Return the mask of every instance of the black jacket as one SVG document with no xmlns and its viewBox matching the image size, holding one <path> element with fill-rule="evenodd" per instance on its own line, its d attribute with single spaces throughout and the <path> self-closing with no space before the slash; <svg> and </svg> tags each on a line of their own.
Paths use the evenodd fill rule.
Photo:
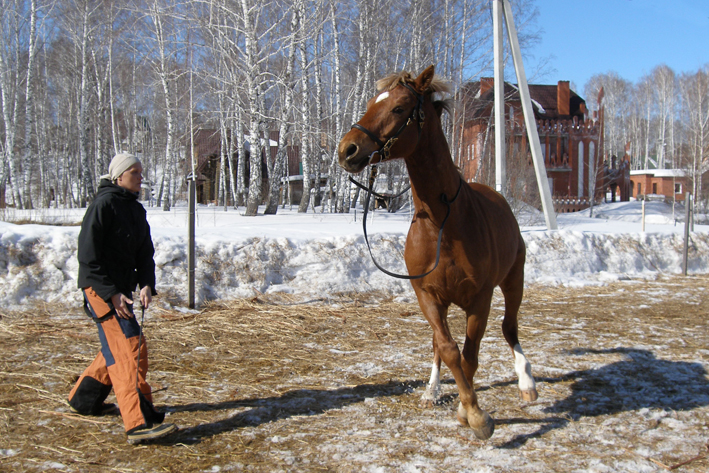
<svg viewBox="0 0 709 473">
<path fill-rule="evenodd" d="M 102 178 L 95 198 L 88 208 L 83 220 L 78 241 L 78 259 L 79 263 L 78 288 L 92 287 L 100 297 L 107 301 L 114 295 L 120 292 L 130 297 L 138 284 L 142 288 L 148 285 L 155 296 L 155 276 L 154 249 L 144 207 L 137 201 L 138 195 Z"/>
</svg>

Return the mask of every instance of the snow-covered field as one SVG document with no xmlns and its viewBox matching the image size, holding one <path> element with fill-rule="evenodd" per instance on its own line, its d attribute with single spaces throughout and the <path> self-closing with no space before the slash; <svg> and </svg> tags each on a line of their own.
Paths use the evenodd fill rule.
<svg viewBox="0 0 709 473">
<path fill-rule="evenodd" d="M 420 314 L 408 282 L 388 277 L 374 268 L 362 236 L 361 212 L 337 215 L 280 210 L 277 216 L 242 217 L 238 211 L 204 207 L 198 209 L 197 232 L 199 311 L 186 310 L 187 215 L 184 208 L 148 210 L 156 248 L 159 296 L 145 319 L 151 355 L 150 381 L 156 391 L 156 402 L 182 430 L 164 442 L 135 448 L 126 444 L 118 418 L 87 419 L 71 414 L 64 402 L 72 380 L 94 356 L 97 345 L 95 329 L 80 310 L 76 286 L 76 226 L 0 223 L 0 450 L 1 471 L 206 471 L 529 472 L 610 472 L 707 471 L 709 404 L 708 319 L 709 227 L 697 225 L 690 236 L 689 277 L 681 277 L 684 224 L 675 222 L 671 207 L 659 202 L 648 203 L 645 233 L 641 231 L 639 202 L 597 206 L 593 220 L 585 213 L 558 215 L 558 232 L 524 221 L 522 231 L 528 247 L 527 286 L 520 316 L 520 337 L 538 384 L 540 399 L 530 404 L 518 401 L 512 356 L 499 330 L 504 304 L 496 292 L 476 379 L 477 394 L 498 424 L 492 439 L 482 442 L 455 421 L 457 393 L 449 371 L 443 368 L 443 404 L 428 409 L 419 406 L 431 360 L 430 330 Z M 393 270 L 403 271 L 402 252 L 410 214 L 376 212 L 368 226 L 376 260 Z M 82 210 L 27 213 L 6 211 L 6 220 L 63 223 L 81 221 Z M 453 309 L 449 322 L 458 341 L 464 332 L 464 315 Z"/>
<path fill-rule="evenodd" d="M 370 258 L 362 232 L 361 209 L 348 214 L 298 213 L 293 209 L 280 209 L 277 215 L 244 217 L 239 210 L 199 206 L 196 219 L 196 298 L 198 304 L 209 300 L 249 297 L 259 293 L 288 293 L 307 299 L 325 299 L 337 293 L 382 291 L 405 301 L 413 301 L 413 293 L 408 282 L 387 276 L 376 269 Z M 654 277 L 659 274 L 678 274 L 682 272 L 683 211 L 661 202 L 647 202 L 645 232 L 641 232 L 641 205 L 638 201 L 599 205 L 594 210 L 594 218 L 588 218 L 588 211 L 557 215 L 559 230 L 549 231 L 542 225 L 524 225 L 530 218 L 521 216 L 522 230 L 527 246 L 526 283 L 575 285 L 598 284 L 621 279 Z M 76 288 L 76 242 L 79 228 L 75 226 L 22 225 L 0 222 L 0 304 L 7 308 L 19 308 L 27 301 L 80 301 Z M 176 206 L 169 212 L 149 207 L 148 214 L 156 250 L 158 292 L 163 295 L 160 303 L 184 306 L 187 300 L 187 239 L 188 218 L 186 207 Z M 393 271 L 404 272 L 403 249 L 411 215 L 405 211 L 394 213 L 379 211 L 370 214 L 368 224 L 373 253 L 379 263 Z M 62 210 L 14 211 L 7 209 L 3 220 L 60 223 L 79 223 L 83 216 L 83 209 Z M 690 239 L 689 274 L 709 274 L 709 226 L 696 225 Z"/>
</svg>

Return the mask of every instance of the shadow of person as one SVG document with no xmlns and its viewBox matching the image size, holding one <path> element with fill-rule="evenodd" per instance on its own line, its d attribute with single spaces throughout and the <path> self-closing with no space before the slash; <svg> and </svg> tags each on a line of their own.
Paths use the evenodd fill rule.
<svg viewBox="0 0 709 473">
<path fill-rule="evenodd" d="M 623 347 L 603 350 L 589 349 L 577 349 L 567 352 L 571 356 L 581 356 L 585 354 L 622 354 L 625 359 L 591 369 L 571 372 L 559 378 L 540 378 L 539 381 L 550 383 L 573 380 L 570 396 L 556 402 L 542 411 L 551 416 L 542 421 L 543 425 L 534 433 L 514 437 L 502 447 L 513 448 L 522 444 L 531 438 L 536 438 L 553 429 L 562 428 L 570 421 L 577 421 L 583 417 L 593 417 L 637 410 L 644 408 L 653 409 L 671 409 L 675 411 L 683 411 L 709 405 L 709 383 L 706 378 L 707 372 L 700 363 L 657 359 L 653 353 L 648 350 Z M 515 423 L 513 419 L 506 423 Z"/>
<path fill-rule="evenodd" d="M 192 444 L 199 443 L 201 439 L 214 436 L 227 431 L 231 431 L 244 427 L 252 427 L 278 420 L 296 416 L 309 416 L 318 415 L 330 410 L 343 408 L 348 405 L 361 402 L 368 398 L 395 396 L 413 392 L 417 388 L 423 385 L 425 381 L 415 380 L 407 381 L 391 381 L 381 384 L 368 384 L 332 390 L 324 390 L 303 389 L 290 391 L 278 396 L 235 400 L 216 403 L 195 403 L 165 407 L 168 412 L 183 412 L 229 410 L 239 409 L 241 410 L 228 418 L 183 429 L 161 442 Z"/>
</svg>

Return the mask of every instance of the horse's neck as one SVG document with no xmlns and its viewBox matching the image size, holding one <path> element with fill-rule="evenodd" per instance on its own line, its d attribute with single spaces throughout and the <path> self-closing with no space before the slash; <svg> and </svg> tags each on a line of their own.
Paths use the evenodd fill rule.
<svg viewBox="0 0 709 473">
<path fill-rule="evenodd" d="M 410 177 L 414 198 L 414 205 L 418 211 L 424 207 L 437 208 L 442 205 L 441 197 L 444 193 L 449 200 L 453 199 L 458 189 L 461 177 L 452 161 L 450 151 L 441 129 L 439 137 L 434 135 L 435 139 L 422 142 L 410 158 L 406 160 L 407 169 Z"/>
</svg>

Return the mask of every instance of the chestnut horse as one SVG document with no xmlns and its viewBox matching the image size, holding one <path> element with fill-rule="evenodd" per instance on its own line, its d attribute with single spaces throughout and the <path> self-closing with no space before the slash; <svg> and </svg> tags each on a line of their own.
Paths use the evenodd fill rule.
<svg viewBox="0 0 709 473">
<path fill-rule="evenodd" d="M 441 359 L 454 375 L 460 399 L 457 415 L 461 424 L 471 426 L 477 438 L 486 439 L 494 433 L 494 420 L 480 408 L 473 387 L 473 378 L 478 367 L 479 348 L 487 324 L 494 288 L 499 285 L 506 301 L 502 332 L 513 352 L 521 397 L 525 401 L 534 401 L 538 397 L 530 365 L 523 353 L 518 340 L 518 311 L 522 300 L 526 249 L 518 224 L 506 200 L 491 188 L 477 183 L 466 185 L 453 161 L 440 121 L 441 114 L 448 102 L 434 99 L 434 92 L 449 92 L 449 86 L 434 75 L 434 67 L 430 66 L 415 79 L 407 71 L 377 81 L 378 95 L 368 101 L 366 113 L 341 140 L 338 148 L 339 164 L 349 173 L 357 173 L 370 164 L 375 164 L 390 158 L 403 158 L 409 174 L 415 211 L 405 246 L 405 263 L 422 312 L 432 328 L 434 359 L 430 382 L 423 398 L 433 402 L 437 399 Z M 467 313 L 466 336 L 462 355 L 450 332 L 447 315 L 450 304 L 456 304 Z M 445 221 L 441 242 L 437 245 L 439 230 Z M 436 267 L 437 251 L 441 256 Z"/>
</svg>

